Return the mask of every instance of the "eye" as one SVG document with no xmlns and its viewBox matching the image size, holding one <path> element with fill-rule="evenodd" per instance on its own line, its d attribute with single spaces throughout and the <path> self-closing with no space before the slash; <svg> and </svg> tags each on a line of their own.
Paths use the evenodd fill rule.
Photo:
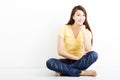
<svg viewBox="0 0 120 80">
<path fill-rule="evenodd" d="M 85 14 L 82 15 L 85 16 Z"/>
</svg>

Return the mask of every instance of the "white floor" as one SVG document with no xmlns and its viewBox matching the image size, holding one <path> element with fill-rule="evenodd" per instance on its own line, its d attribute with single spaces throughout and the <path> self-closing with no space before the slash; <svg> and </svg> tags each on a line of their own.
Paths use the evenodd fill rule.
<svg viewBox="0 0 120 80">
<path fill-rule="evenodd" d="M 53 71 L 51 71 L 46 68 L 33 69 L 19 68 L 14 69 L 10 68 L 1 68 L 0 71 L 0 80 L 120 80 L 120 71 L 119 67 L 103 66 L 105 67 L 99 67 L 99 70 L 97 67 L 97 70 L 96 70 L 98 74 L 97 77 L 88 77 L 84 76 L 78 77 L 57 77 L 55 76 Z"/>
</svg>

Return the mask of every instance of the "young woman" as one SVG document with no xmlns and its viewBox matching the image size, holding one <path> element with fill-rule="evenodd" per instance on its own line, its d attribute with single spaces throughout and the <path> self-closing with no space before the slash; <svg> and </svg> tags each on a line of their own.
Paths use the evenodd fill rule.
<svg viewBox="0 0 120 80">
<path fill-rule="evenodd" d="M 60 57 L 60 59 L 52 58 L 47 61 L 46 64 L 49 69 L 54 71 L 56 72 L 58 76 L 96 76 L 96 71 L 92 70 L 87 70 L 88 66 L 89 67 L 97 60 L 98 56 L 97 52 L 93 51 L 92 50 L 92 42 L 93 38 L 92 36 L 92 32 L 88 23 L 87 18 L 87 14 L 85 9 L 80 5 L 74 7 L 71 13 L 70 19 L 67 24 L 62 27 L 58 33 L 58 53 Z"/>
</svg>

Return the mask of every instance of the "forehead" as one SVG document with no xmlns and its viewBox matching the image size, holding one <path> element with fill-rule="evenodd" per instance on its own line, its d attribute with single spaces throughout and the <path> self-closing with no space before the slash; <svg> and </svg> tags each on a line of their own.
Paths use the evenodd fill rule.
<svg viewBox="0 0 120 80">
<path fill-rule="evenodd" d="M 81 10 L 78 10 L 74 13 L 77 14 L 83 14 L 85 13 Z"/>
</svg>

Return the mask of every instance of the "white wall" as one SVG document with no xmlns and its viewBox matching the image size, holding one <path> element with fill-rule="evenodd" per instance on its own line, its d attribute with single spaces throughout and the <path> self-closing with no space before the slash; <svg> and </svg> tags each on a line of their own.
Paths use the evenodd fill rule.
<svg viewBox="0 0 120 80">
<path fill-rule="evenodd" d="M 114 1 L 96 0 L 1 0 L 0 3 L 0 68 L 38 68 L 41 66 L 45 66 L 45 62 L 48 58 L 52 57 L 56 57 L 57 55 L 56 46 L 57 48 L 57 33 L 59 28 L 65 24 L 66 24 L 69 19 L 70 14 L 73 7 L 80 4 L 86 8 L 88 14 L 88 18 L 89 24 L 90 24 L 94 34 L 94 44 L 93 49 L 97 51 L 99 54 L 99 58 L 96 64 L 101 65 L 111 65 L 113 66 L 120 65 L 116 63 L 120 61 L 119 56 L 120 51 L 119 50 L 120 41 L 119 34 L 120 33 L 119 28 L 120 24 L 119 23 L 120 14 L 119 16 L 118 2 Z"/>
</svg>

